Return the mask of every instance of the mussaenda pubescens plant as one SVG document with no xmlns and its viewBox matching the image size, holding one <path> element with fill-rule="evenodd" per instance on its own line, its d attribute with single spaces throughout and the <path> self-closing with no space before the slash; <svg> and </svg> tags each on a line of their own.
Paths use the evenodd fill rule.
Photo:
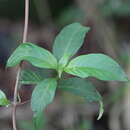
<svg viewBox="0 0 130 130">
<path fill-rule="evenodd" d="M 127 76 L 118 63 L 108 56 L 103 54 L 95 53 L 77 56 L 76 58 L 71 58 L 78 50 L 82 46 L 84 39 L 90 28 L 82 25 L 78 23 L 74 23 L 64 27 L 62 31 L 59 33 L 54 42 L 52 53 L 47 50 L 29 42 L 22 44 L 16 49 L 10 57 L 7 62 L 7 67 L 12 67 L 18 65 L 22 61 L 27 61 L 36 67 L 46 69 L 52 69 L 57 71 L 57 76 L 49 78 L 42 78 L 42 76 L 38 75 L 34 72 L 26 72 L 22 75 L 21 84 L 36 84 L 32 94 L 31 103 L 31 107 L 34 113 L 35 120 L 41 114 L 48 104 L 50 104 L 53 100 L 56 92 L 56 88 L 58 88 L 72 93 L 82 97 L 87 101 L 93 102 L 99 102 L 100 106 L 98 119 L 100 119 L 103 113 L 103 108 L 102 97 L 89 80 L 85 79 L 89 77 L 94 77 L 100 80 L 108 81 L 112 80 L 119 81 L 129 81 Z M 66 79 L 61 75 L 65 72 L 76 77 Z M 26 75 L 30 76 L 28 80 L 26 80 Z"/>
<path fill-rule="evenodd" d="M 53 70 L 57 72 L 56 76 L 47 78 L 49 77 L 44 76 L 44 78 L 40 74 L 30 71 L 23 70 L 20 75 L 21 75 L 20 79 L 17 81 L 21 84 L 29 84 L 36 85 L 32 93 L 31 102 L 31 107 L 34 114 L 34 121 L 36 130 L 40 130 L 39 125 L 38 125 L 41 120 L 42 116 L 41 116 L 44 110 L 48 104 L 52 103 L 56 93 L 56 90 L 59 89 L 69 92 L 82 97 L 87 101 L 92 102 L 99 102 L 99 114 L 98 119 L 100 119 L 103 113 L 103 104 L 102 97 L 96 89 L 94 85 L 86 78 L 90 77 L 94 77 L 100 80 L 107 81 L 123 81 L 130 82 L 127 76 L 118 63 L 108 56 L 103 54 L 98 53 L 82 55 L 75 57 L 77 58 L 72 58 L 77 52 L 83 44 L 85 36 L 89 32 L 90 28 L 83 26 L 79 23 L 73 23 L 63 28 L 61 32 L 56 36 L 53 47 L 52 53 L 47 50 L 36 45 L 32 43 L 26 41 L 19 45 L 9 58 L 7 62 L 7 67 L 13 67 L 22 63 L 22 61 L 27 61 L 35 67 L 42 69 L 49 69 Z M 0 105 L 8 105 L 9 103 L 4 93 L 0 90 Z M 71 78 L 64 78 L 63 73 L 66 73 L 74 76 Z"/>
</svg>

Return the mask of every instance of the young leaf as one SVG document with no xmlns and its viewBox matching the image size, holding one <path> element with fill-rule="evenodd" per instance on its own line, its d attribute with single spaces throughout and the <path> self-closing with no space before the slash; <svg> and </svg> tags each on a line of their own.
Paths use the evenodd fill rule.
<svg viewBox="0 0 130 130">
<path fill-rule="evenodd" d="M 71 78 L 64 80 L 60 80 L 59 83 L 59 88 L 63 90 L 67 91 L 82 97 L 87 101 L 92 102 L 99 102 L 100 108 L 99 116 L 98 119 L 100 119 L 103 113 L 103 109 L 102 98 L 101 96 L 95 88 L 91 83 L 90 81 L 83 79 L 82 79 L 75 77 L 76 78 Z"/>
<path fill-rule="evenodd" d="M 55 79 L 49 78 L 51 79 L 46 79 L 41 82 L 38 84 L 37 85 L 34 90 L 32 94 L 31 103 L 31 107 L 33 111 L 33 112 L 37 113 L 41 113 L 46 106 L 51 103 L 54 97 L 56 89 L 57 84 L 56 79 Z"/>
<path fill-rule="evenodd" d="M 32 84 L 36 84 L 43 80 L 42 76 L 38 73 L 30 70 L 23 70 L 21 73 L 21 75 L 20 80 L 21 84 L 28 85 Z"/>
<path fill-rule="evenodd" d="M 113 80 L 124 81 L 128 81 L 128 79 L 125 73 L 119 65 L 114 60 L 107 56 L 103 54 L 89 54 L 87 55 L 83 55 L 76 58 L 71 61 L 68 66 L 64 69 L 67 73 L 78 76 L 82 78 L 91 77 L 95 77 L 101 80 Z"/>
<path fill-rule="evenodd" d="M 0 106 L 5 106 L 10 104 L 9 100 L 6 98 L 6 96 L 3 91 L 0 90 Z"/>
<path fill-rule="evenodd" d="M 57 59 L 60 60 L 62 57 L 62 61 L 65 61 L 63 60 L 64 58 L 68 60 L 68 59 L 76 53 L 83 43 L 86 33 L 88 32 L 90 28 L 89 27 L 85 27 L 81 25 L 78 23 L 74 23 L 72 24 L 71 24 L 65 27 L 59 34 L 56 38 L 54 44 L 53 48 L 53 52 Z"/>
<path fill-rule="evenodd" d="M 39 47 L 38 46 L 31 43 L 23 43 L 25 44 L 21 44 L 13 53 L 10 57 L 7 62 L 7 67 L 11 67 L 16 65 L 20 63 L 20 62 L 24 60 L 30 62 L 33 66 L 41 68 L 47 68 L 56 69 L 57 67 L 57 63 L 56 59 L 50 52 L 43 48 Z"/>
</svg>

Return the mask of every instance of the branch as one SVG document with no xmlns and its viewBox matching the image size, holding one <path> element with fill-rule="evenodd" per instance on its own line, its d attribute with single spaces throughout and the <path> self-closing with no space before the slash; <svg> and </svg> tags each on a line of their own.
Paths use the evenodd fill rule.
<svg viewBox="0 0 130 130">
<path fill-rule="evenodd" d="M 18 88 L 20 84 L 19 83 L 20 75 L 22 67 L 22 61 L 18 67 L 18 70 L 16 80 L 14 91 L 14 95 L 13 104 L 12 116 L 13 130 L 17 130 L 16 123 L 16 112 L 17 100 L 18 92 Z M 25 21 L 24 26 L 23 39 L 23 43 L 25 43 L 27 39 L 28 26 L 29 12 L 29 0 L 25 0 Z"/>
</svg>

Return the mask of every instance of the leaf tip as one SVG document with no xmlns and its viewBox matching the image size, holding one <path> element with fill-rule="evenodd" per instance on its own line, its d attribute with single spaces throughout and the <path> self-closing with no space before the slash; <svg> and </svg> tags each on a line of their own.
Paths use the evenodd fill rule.
<svg viewBox="0 0 130 130">
<path fill-rule="evenodd" d="M 100 120 L 104 112 L 103 102 L 101 100 L 99 103 L 100 107 L 99 105 L 99 115 L 97 119 L 98 120 Z"/>
</svg>

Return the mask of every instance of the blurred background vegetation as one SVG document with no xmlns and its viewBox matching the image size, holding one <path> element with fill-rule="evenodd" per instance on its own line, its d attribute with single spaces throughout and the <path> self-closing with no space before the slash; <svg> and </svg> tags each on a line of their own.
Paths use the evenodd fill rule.
<svg viewBox="0 0 130 130">
<path fill-rule="evenodd" d="M 73 22 L 79 22 L 84 25 L 91 27 L 91 30 L 87 35 L 85 39 L 84 44 L 79 51 L 77 55 L 81 54 L 90 53 L 103 53 L 107 54 L 115 59 L 125 70 L 130 78 L 130 0 L 30 0 L 30 15 L 29 28 L 28 41 L 36 43 L 41 46 L 47 49 L 51 50 L 53 43 L 55 37 L 62 27 Z M 44 119 L 44 130 L 130 130 L 130 88 L 129 89 L 130 84 L 125 83 L 109 82 L 103 82 L 93 79 L 91 79 L 103 96 L 105 107 L 105 112 L 101 120 L 97 121 L 98 108 L 97 104 L 93 103 L 90 104 L 85 102 L 80 98 L 75 96 L 68 93 L 58 91 L 58 92 L 53 103 L 49 105 L 45 112 Z M 15 81 L 16 73 L 16 68 L 9 69 L 5 69 L 5 66 L 7 59 L 12 52 L 20 43 L 22 38 L 24 18 L 24 0 L 0 0 L 0 87 L 7 95 L 11 101 L 13 97 L 13 90 Z M 30 107 L 30 99 L 33 86 L 22 86 L 19 92 L 21 99 L 22 103 L 18 106 L 17 113 L 17 118 L 18 130 L 35 130 L 32 121 L 32 113 Z M 0 130 L 12 130 L 11 115 L 11 107 L 6 108 L 0 107 Z M 24 63 L 24 69 L 35 69 L 27 63 Z M 43 71 L 43 75 L 46 75 L 47 72 Z"/>
</svg>

